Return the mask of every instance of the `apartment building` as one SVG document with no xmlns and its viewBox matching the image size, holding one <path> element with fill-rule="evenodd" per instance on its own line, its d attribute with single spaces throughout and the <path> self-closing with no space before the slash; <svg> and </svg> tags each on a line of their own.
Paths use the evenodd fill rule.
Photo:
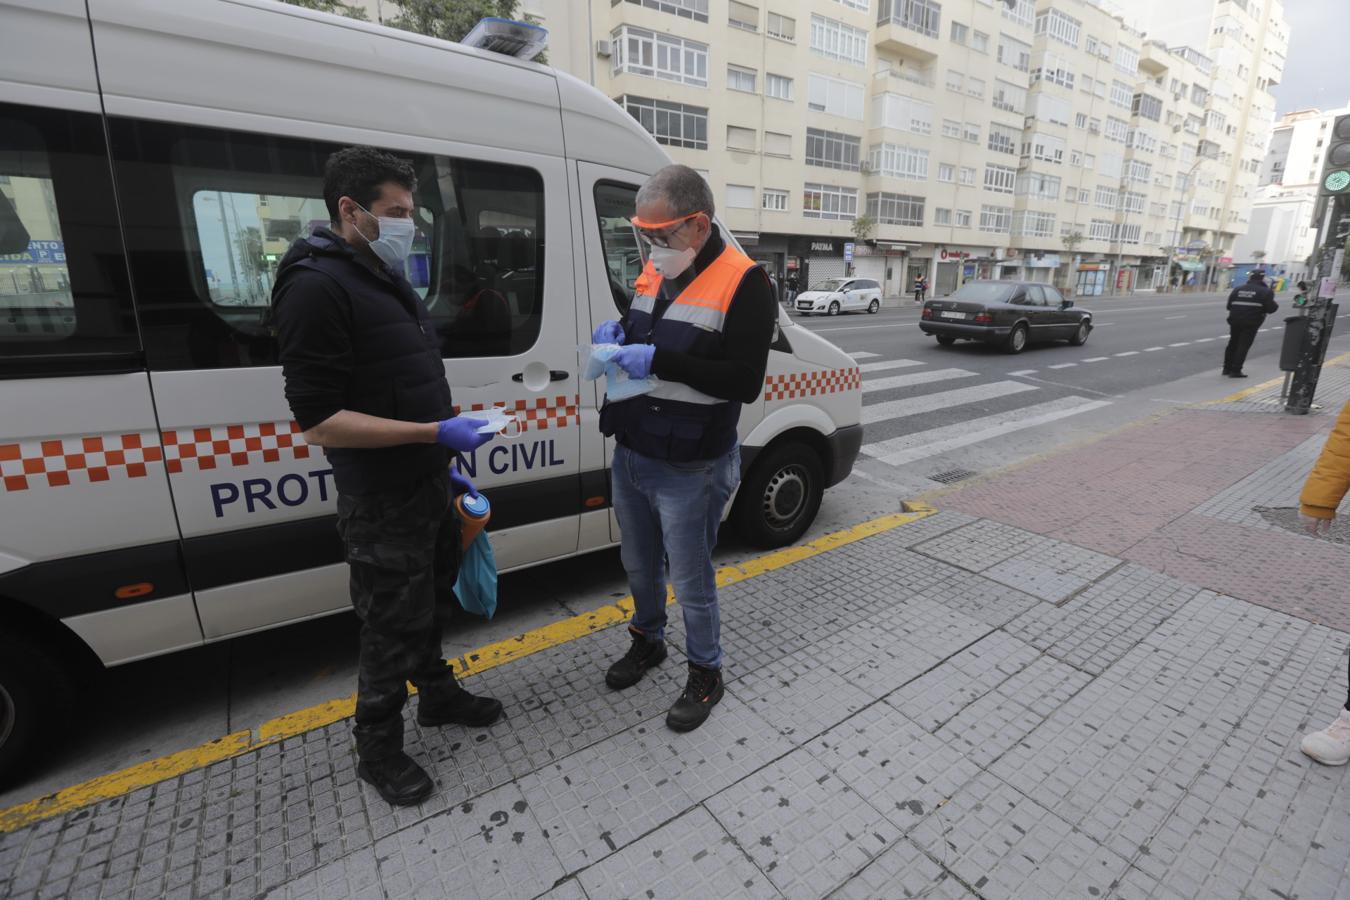
<svg viewBox="0 0 1350 900">
<path fill-rule="evenodd" d="M 644 124 L 677 160 L 705 173 L 727 226 L 773 274 L 811 283 L 847 273 L 877 278 L 888 297 L 905 293 L 921 271 L 940 295 L 970 277 L 1050 280 L 1084 294 L 1164 287 L 1171 270 L 1204 282 L 1229 263 L 1234 239 L 1245 230 L 1274 102 L 1267 89 L 1278 80 L 1288 42 L 1279 6 L 1236 0 L 1184 0 L 1197 47 L 1164 40 L 1166 22 L 1150 31 L 1091 0 L 527 0 L 522 7 L 550 28 L 550 63 L 595 84 Z"/>
</svg>

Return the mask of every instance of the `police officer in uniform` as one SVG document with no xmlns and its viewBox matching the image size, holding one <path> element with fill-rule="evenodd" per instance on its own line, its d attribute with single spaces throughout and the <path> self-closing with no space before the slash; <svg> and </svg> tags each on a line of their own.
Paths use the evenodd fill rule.
<svg viewBox="0 0 1350 900">
<path fill-rule="evenodd" d="M 629 687 L 665 658 L 667 569 L 683 614 L 689 668 L 686 686 L 667 714 L 668 727 L 683 732 L 699 727 L 723 695 L 720 617 L 712 557 L 722 513 L 741 477 L 737 427 L 741 406 L 760 397 L 777 313 L 771 285 L 763 269 L 721 238 L 713 222 L 714 198 L 704 178 L 687 166 L 671 165 L 654 174 L 637 194 L 634 224 L 650 246 L 648 260 L 636 286 L 636 296 L 623 320 L 602 323 L 593 335 L 597 342 L 623 344 L 614 360 L 634 379 L 657 375 L 658 387 L 653 393 L 603 405 L 600 429 L 617 440 L 612 469 L 614 507 L 622 532 L 621 554 L 635 602 L 629 651 L 606 671 L 606 683 L 617 690 Z"/>
<path fill-rule="evenodd" d="M 350 598 L 361 623 L 355 736 L 359 775 L 392 804 L 414 805 L 432 794 L 433 780 L 402 750 L 407 680 L 419 687 L 418 724 L 487 726 L 503 711 L 499 701 L 472 695 L 459 686 L 442 656 L 441 635 L 459 565 L 460 523 L 450 504 L 455 493 L 475 490 L 466 477 L 450 468 L 451 452 L 470 452 L 492 437 L 476 433 L 485 421 L 454 416 L 438 338 L 421 299 L 403 275 L 413 238 L 416 179 L 410 164 L 369 147 L 352 147 L 331 154 L 325 167 L 323 193 L 332 224 L 294 242 L 279 265 L 273 295 L 273 322 L 277 330 L 287 400 L 307 442 L 324 448 L 337 488 L 338 525 L 350 570 Z"/>
<path fill-rule="evenodd" d="M 1264 283 L 1264 274 L 1259 270 L 1253 270 L 1246 284 L 1232 291 L 1227 301 L 1230 338 L 1225 353 L 1223 374 L 1230 377 L 1241 378 L 1248 377 L 1242 370 L 1248 351 L 1266 316 L 1278 310 L 1273 291 Z"/>
</svg>

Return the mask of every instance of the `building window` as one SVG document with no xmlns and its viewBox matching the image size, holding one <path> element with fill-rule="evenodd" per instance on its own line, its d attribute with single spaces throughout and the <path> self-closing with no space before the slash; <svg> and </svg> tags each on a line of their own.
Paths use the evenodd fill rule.
<svg viewBox="0 0 1350 900">
<path fill-rule="evenodd" d="M 1022 141 L 1022 156 L 1029 156 L 1036 160 L 1063 164 L 1066 147 L 1064 139 L 1058 137 L 1033 132 Z"/>
<path fill-rule="evenodd" d="M 948 164 L 939 164 L 937 180 L 943 183 L 955 183 L 955 166 Z"/>
<path fill-rule="evenodd" d="M 971 46 L 973 50 L 985 54 L 989 54 L 990 38 L 988 34 L 978 31 L 973 31 Z"/>
<path fill-rule="evenodd" d="M 866 12 L 870 10 L 870 0 L 834 0 L 844 6 L 854 9 Z"/>
<path fill-rule="evenodd" d="M 754 202 L 755 190 L 754 186 L 727 184 L 726 205 L 731 208 L 751 209 L 755 206 Z"/>
<path fill-rule="evenodd" d="M 1122 73 L 1132 76 L 1137 74 L 1140 57 L 1139 51 L 1124 45 L 1117 45 L 1115 59 L 1115 68 Z"/>
<path fill-rule="evenodd" d="M 1026 112 L 1027 90 L 1020 86 L 999 79 L 994 82 L 992 103 L 995 108 L 1004 111 L 1018 114 L 1022 114 Z"/>
<path fill-rule="evenodd" d="M 1055 200 L 1059 199 L 1062 181 L 1060 177 L 1046 174 L 1029 172 L 1018 175 L 1016 182 L 1016 195 L 1029 197 L 1034 199 Z M 1074 191 L 1069 191 L 1067 197 L 1071 203 Z"/>
<path fill-rule="evenodd" d="M 1114 80 L 1112 80 L 1108 100 L 1113 105 L 1125 109 L 1131 109 L 1133 97 L 1130 85 Z"/>
<path fill-rule="evenodd" d="M 869 166 L 874 173 L 889 177 L 915 181 L 926 181 L 928 177 L 929 161 L 929 150 L 887 143 L 872 145 L 869 154 Z"/>
<path fill-rule="evenodd" d="M 920 134 L 932 134 L 933 110 L 932 104 L 903 95 L 888 93 L 874 96 L 873 125 Z"/>
<path fill-rule="evenodd" d="M 859 65 L 866 65 L 867 59 L 868 31 L 854 28 L 836 20 L 813 14 L 811 18 L 811 50 L 819 56 Z"/>
<path fill-rule="evenodd" d="M 756 93 L 757 74 L 755 70 L 732 65 L 729 65 L 727 71 L 727 89 L 744 92 Z"/>
<path fill-rule="evenodd" d="M 703 23 L 709 22 L 708 7 L 709 0 L 626 0 L 630 3 Z"/>
<path fill-rule="evenodd" d="M 808 105 L 811 110 L 861 121 L 864 117 L 864 102 L 865 90 L 864 85 L 813 73 L 808 76 Z"/>
<path fill-rule="evenodd" d="M 945 119 L 944 118 L 942 126 L 942 136 L 958 139 L 962 138 L 962 123 L 958 121 Z"/>
<path fill-rule="evenodd" d="M 765 90 L 765 96 L 789 101 L 793 100 L 793 78 L 770 73 L 766 73 Z"/>
<path fill-rule="evenodd" d="M 1118 200 L 1118 195 L 1116 190 L 1112 188 L 1103 186 L 1097 186 L 1095 193 L 1095 206 L 1102 209 L 1115 210 Z"/>
<path fill-rule="evenodd" d="M 954 227 L 971 228 L 972 216 L 971 210 L 963 210 L 957 209 L 954 214 Z"/>
<path fill-rule="evenodd" d="M 958 168 L 958 184 L 965 186 L 973 186 L 976 182 L 977 170 L 973 167 L 967 167 L 963 166 Z"/>
<path fill-rule="evenodd" d="M 806 134 L 806 164 L 849 171 L 860 171 L 860 138 L 846 134 L 818 129 L 808 128 Z"/>
<path fill-rule="evenodd" d="M 703 87 L 708 85 L 708 46 L 704 44 L 625 25 L 612 32 L 614 52 L 613 71 L 663 79 Z"/>
<path fill-rule="evenodd" d="M 1139 183 L 1146 184 L 1150 181 L 1152 174 L 1152 167 L 1149 163 L 1138 161 L 1132 161 L 1129 163 L 1128 176 L 1129 180 Z"/>
<path fill-rule="evenodd" d="M 998 233 L 1008 233 L 1011 225 L 1011 207 L 982 205 L 979 230 L 983 232 Z"/>
<path fill-rule="evenodd" d="M 1002 0 L 998 5 L 1004 18 L 1024 27 L 1031 28 L 1034 20 L 1035 6 L 1034 0 Z"/>
<path fill-rule="evenodd" d="M 1022 72 L 1030 71 L 1032 49 L 1031 45 L 1016 39 L 1006 34 L 1000 33 L 997 55 L 997 60 L 1001 63 L 1012 67 Z"/>
<path fill-rule="evenodd" d="M 1031 79 L 1033 83 L 1042 80 L 1072 90 L 1074 86 L 1075 75 L 1069 68 L 1067 60 L 1058 54 L 1046 52 L 1039 64 L 1031 70 Z"/>
<path fill-rule="evenodd" d="M 1123 192 L 1120 196 L 1120 209 L 1125 212 L 1143 213 L 1146 200 L 1145 194 L 1138 192 Z"/>
<path fill-rule="evenodd" d="M 762 204 L 763 209 L 767 211 L 787 211 L 788 197 L 788 191 L 773 189 L 765 189 L 763 193 Z"/>
<path fill-rule="evenodd" d="M 803 204 L 803 216 L 811 218 L 842 220 L 850 220 L 857 217 L 857 189 L 820 184 L 808 183 L 804 185 Z"/>
<path fill-rule="evenodd" d="M 991 164 L 985 166 L 984 177 L 984 188 L 989 191 L 999 193 L 1013 193 L 1016 185 L 1017 175 L 1017 168 Z"/>
<path fill-rule="evenodd" d="M 1083 164 L 1083 154 L 1079 151 L 1071 151 L 1070 158 L 1070 165 L 1076 167 L 1081 167 Z"/>
<path fill-rule="evenodd" d="M 1014 155 L 1018 153 L 1018 143 L 1021 133 L 1021 129 L 990 122 L 989 129 L 988 149 L 996 152 Z"/>
<path fill-rule="evenodd" d="M 692 149 L 707 149 L 708 110 L 705 108 L 635 96 L 623 95 L 616 102 L 625 109 L 662 144 Z"/>
<path fill-rule="evenodd" d="M 950 24 L 950 38 L 953 43 L 964 46 L 968 44 L 969 34 L 969 29 L 966 25 L 953 21 Z"/>
<path fill-rule="evenodd" d="M 1058 10 L 1049 10 L 1036 16 L 1035 33 L 1039 35 L 1044 34 L 1055 40 L 1059 41 L 1077 49 L 1080 36 L 1081 22 Z"/>
<path fill-rule="evenodd" d="M 923 226 L 925 197 L 886 193 L 871 193 L 867 195 L 866 210 L 867 216 L 879 224 L 911 226 Z"/>
<path fill-rule="evenodd" d="M 1108 116 L 1105 122 L 1104 135 L 1107 139 L 1114 142 L 1125 143 L 1128 137 L 1129 127 L 1127 122 L 1116 118 Z"/>
<path fill-rule="evenodd" d="M 783 133 L 764 132 L 764 155 L 791 158 L 791 136 Z"/>
<path fill-rule="evenodd" d="M 967 142 L 978 144 L 980 143 L 980 126 L 975 123 L 966 122 L 963 127 L 962 139 Z"/>
<path fill-rule="evenodd" d="M 1051 237 L 1054 233 L 1056 216 L 1051 213 L 1029 210 L 1019 210 L 1014 213 L 1012 219 L 1012 232 L 1013 236 L 1030 237 Z"/>
<path fill-rule="evenodd" d="M 791 42 L 795 42 L 795 19 L 773 12 L 768 12 L 766 20 L 766 33 L 772 37 Z"/>
<path fill-rule="evenodd" d="M 1089 239 L 1094 240 L 1110 240 L 1112 232 L 1112 222 L 1094 219 L 1090 221 L 1089 234 Z"/>
<path fill-rule="evenodd" d="M 984 80 L 972 76 L 967 78 L 966 83 L 966 93 L 971 97 L 982 100 L 985 95 L 985 88 L 986 84 Z"/>
<path fill-rule="evenodd" d="M 729 0 L 729 14 L 728 23 L 731 27 L 752 32 L 758 31 L 759 12 L 758 8 L 735 0 Z"/>
<path fill-rule="evenodd" d="M 935 208 L 934 225 L 947 226 L 951 225 L 952 219 L 952 213 L 951 209 L 945 208 Z"/>
<path fill-rule="evenodd" d="M 1163 107 L 1161 100 L 1150 95 L 1140 93 L 1133 96 L 1131 107 L 1133 114 L 1157 122 L 1161 120 Z"/>
<path fill-rule="evenodd" d="M 727 125 L 727 145 L 729 149 L 747 152 L 754 152 L 757 148 L 757 129 Z"/>
<path fill-rule="evenodd" d="M 938 38 L 940 31 L 940 3 L 929 0 L 880 0 L 878 25 L 894 24 L 915 31 L 932 38 Z"/>
<path fill-rule="evenodd" d="M 947 70 L 946 85 L 947 90 L 959 93 L 964 93 L 965 86 L 963 73 L 953 70 Z"/>
</svg>

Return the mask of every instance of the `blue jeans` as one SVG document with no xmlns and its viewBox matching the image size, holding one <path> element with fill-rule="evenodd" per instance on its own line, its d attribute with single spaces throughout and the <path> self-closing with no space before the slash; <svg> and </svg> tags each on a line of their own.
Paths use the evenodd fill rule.
<svg viewBox="0 0 1350 900">
<path fill-rule="evenodd" d="M 740 481 L 739 446 L 719 458 L 679 464 L 644 456 L 618 445 L 614 454 L 612 473 L 614 507 L 622 532 L 621 556 L 635 602 L 635 613 L 630 627 L 653 640 L 664 639 L 667 616 L 667 569 L 683 614 L 688 661 L 705 668 L 721 668 L 720 619 L 712 555 L 723 510 Z"/>
</svg>

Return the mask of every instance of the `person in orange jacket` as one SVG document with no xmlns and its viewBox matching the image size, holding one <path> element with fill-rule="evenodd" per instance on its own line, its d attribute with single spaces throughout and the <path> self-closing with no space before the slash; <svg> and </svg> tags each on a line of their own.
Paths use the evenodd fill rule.
<svg viewBox="0 0 1350 900">
<path fill-rule="evenodd" d="M 1318 459 L 1306 480 L 1300 496 L 1300 519 L 1308 533 L 1315 536 L 1328 534 L 1340 504 L 1350 488 L 1350 401 L 1343 408 Z M 1337 718 L 1324 729 L 1306 735 L 1301 744 L 1302 751 L 1311 758 L 1326 765 L 1339 766 L 1350 762 L 1350 699 Z"/>
</svg>

